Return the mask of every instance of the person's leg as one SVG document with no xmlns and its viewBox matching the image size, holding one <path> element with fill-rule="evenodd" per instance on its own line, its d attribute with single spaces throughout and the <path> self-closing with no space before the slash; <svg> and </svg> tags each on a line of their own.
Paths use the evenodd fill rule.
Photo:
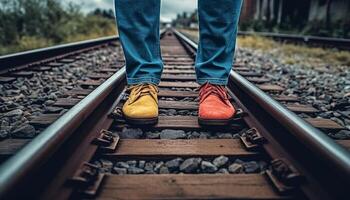
<svg viewBox="0 0 350 200">
<path fill-rule="evenodd" d="M 242 0 L 217 0 L 213 1 L 209 0 L 198 0 L 198 12 L 200 33 L 198 51 L 196 59 L 196 69 L 197 81 L 199 84 L 203 84 L 207 82 L 220 85 L 226 85 L 228 80 L 229 73 L 232 67 L 233 56 L 236 42 L 237 26 L 241 10 Z"/>
<path fill-rule="evenodd" d="M 229 74 L 232 67 L 233 57 L 236 42 L 237 24 L 239 19 L 242 0 L 198 0 L 199 25 L 200 33 L 198 51 L 196 59 L 196 68 L 197 82 L 201 85 L 199 94 L 200 98 L 198 117 L 199 123 L 203 125 L 227 125 L 237 112 L 230 102 L 225 87 L 227 83 Z"/>
<path fill-rule="evenodd" d="M 163 67 L 160 50 L 159 26 L 160 10 L 160 0 L 115 0 L 115 5 L 116 19 L 118 27 L 118 32 L 125 56 L 126 61 L 127 83 L 129 84 L 152 83 L 157 85 L 160 81 L 160 78 Z"/>
<path fill-rule="evenodd" d="M 124 104 L 122 109 L 125 119 L 130 123 L 142 125 L 147 124 L 153 124 L 157 122 L 158 118 L 158 99 L 157 94 L 158 90 L 156 85 L 160 82 L 160 78 L 163 67 L 160 50 L 159 26 L 160 10 L 160 0 L 115 0 L 115 9 L 119 35 L 126 61 L 126 71 L 129 95 L 128 99 Z"/>
</svg>

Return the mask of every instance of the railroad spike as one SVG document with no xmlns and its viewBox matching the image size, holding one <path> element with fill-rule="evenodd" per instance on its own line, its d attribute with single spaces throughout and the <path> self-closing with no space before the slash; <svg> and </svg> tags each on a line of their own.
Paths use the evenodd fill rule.
<svg viewBox="0 0 350 200">
<path fill-rule="evenodd" d="M 97 145 L 99 146 L 98 150 L 104 152 L 112 152 L 116 149 L 120 138 L 119 135 L 115 134 L 115 135 L 111 132 L 104 129 L 103 128 L 100 132 L 100 133 L 99 137 L 95 138 L 92 143 Z"/>
<path fill-rule="evenodd" d="M 259 146 L 265 142 L 266 142 L 266 139 L 261 135 L 257 129 L 253 127 L 253 128 L 250 129 L 244 132 L 242 136 L 240 136 L 240 138 L 246 149 L 251 150 L 256 150 Z"/>
<path fill-rule="evenodd" d="M 89 196 L 95 196 L 104 178 L 104 174 L 100 173 L 99 171 L 99 167 L 96 165 L 86 162 L 84 162 L 78 169 L 74 175 L 70 180 L 70 182 L 74 184 L 75 187 L 78 187 L 78 192 L 84 195 Z"/>
<path fill-rule="evenodd" d="M 278 191 L 282 194 L 286 194 L 290 192 L 295 190 L 305 179 L 297 170 L 294 166 L 290 165 L 286 159 L 282 158 L 278 158 L 271 161 L 270 166 L 270 168 L 266 170 L 266 174 L 273 184 Z"/>
</svg>

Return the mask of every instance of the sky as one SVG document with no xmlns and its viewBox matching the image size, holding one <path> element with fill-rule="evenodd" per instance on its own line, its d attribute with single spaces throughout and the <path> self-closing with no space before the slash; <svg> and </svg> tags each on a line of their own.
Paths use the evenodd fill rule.
<svg viewBox="0 0 350 200">
<path fill-rule="evenodd" d="M 178 13 L 187 12 L 191 12 L 195 10 L 197 6 L 197 0 L 161 0 L 161 20 L 164 21 L 170 21 L 175 18 Z M 114 0 L 64 0 L 67 2 L 71 2 L 76 3 L 82 6 L 82 10 L 85 12 L 88 12 L 95 9 L 95 8 L 110 9 L 114 9 L 113 4 L 114 6 Z"/>
</svg>

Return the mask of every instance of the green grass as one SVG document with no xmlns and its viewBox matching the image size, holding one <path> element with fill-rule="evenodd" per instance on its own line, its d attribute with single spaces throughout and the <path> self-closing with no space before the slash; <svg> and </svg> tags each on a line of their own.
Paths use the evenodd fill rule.
<svg viewBox="0 0 350 200">
<path fill-rule="evenodd" d="M 310 47 L 303 45 L 299 45 L 289 44 L 277 42 L 271 39 L 266 38 L 257 36 L 239 36 L 237 39 L 237 43 L 238 47 L 243 48 L 248 48 L 258 50 L 272 54 L 281 57 L 283 63 L 288 64 L 300 64 L 306 66 L 315 67 L 320 66 L 331 65 L 350 66 L 350 52 L 327 48 Z M 198 31 L 194 30 L 180 30 L 194 40 L 198 40 Z"/>
</svg>

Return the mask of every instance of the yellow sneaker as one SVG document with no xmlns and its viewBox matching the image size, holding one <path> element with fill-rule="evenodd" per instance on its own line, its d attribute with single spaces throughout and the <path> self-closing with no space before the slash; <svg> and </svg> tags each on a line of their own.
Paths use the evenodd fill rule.
<svg viewBox="0 0 350 200">
<path fill-rule="evenodd" d="M 150 84 L 137 84 L 139 85 L 134 85 L 128 88 L 128 91 L 131 91 L 128 99 L 123 106 L 122 110 L 125 118 L 128 123 L 140 125 L 155 124 L 158 120 L 158 96 L 157 98 L 158 89 L 156 85 Z"/>
</svg>

